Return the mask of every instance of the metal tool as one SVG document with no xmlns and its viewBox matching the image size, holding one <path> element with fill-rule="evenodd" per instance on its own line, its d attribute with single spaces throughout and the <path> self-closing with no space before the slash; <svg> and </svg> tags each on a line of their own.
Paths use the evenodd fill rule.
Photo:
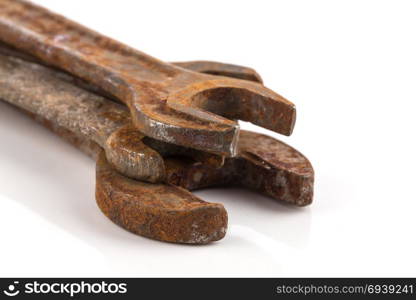
<svg viewBox="0 0 416 300">
<path fill-rule="evenodd" d="M 101 146 L 105 150 L 107 158 L 116 170 L 129 177 L 150 182 L 162 182 L 165 176 L 163 159 L 161 155 L 187 155 L 193 157 L 197 160 L 219 167 L 224 163 L 223 157 L 192 149 L 182 147 L 148 138 L 132 127 L 129 113 L 124 106 L 107 100 L 100 96 L 86 92 L 74 85 L 80 83 L 78 79 L 68 74 L 40 66 L 36 64 L 27 64 L 20 60 L 4 60 L 2 72 L 2 88 L 0 95 L 24 109 L 49 120 L 53 119 L 57 125 L 77 133 L 81 133 Z M 249 77 L 253 80 L 261 80 L 254 70 L 237 66 L 217 63 L 203 62 L 180 63 L 182 65 L 202 71 L 209 71 L 215 69 L 219 72 Z M 14 57 L 19 57 L 27 61 L 39 63 L 38 60 L 6 45 L 0 43 L 0 53 Z M 90 84 L 81 83 L 82 87 L 86 87 L 93 92 L 98 90 Z M 61 81 L 65 81 L 72 84 L 65 84 Z M 145 145 L 143 140 L 152 148 Z"/>
<path fill-rule="evenodd" d="M 288 145 L 264 135 L 242 131 L 238 146 L 237 156 L 233 158 L 226 158 L 223 166 L 219 168 L 208 163 L 199 162 L 191 158 L 172 156 L 185 153 L 164 151 L 162 147 L 158 149 L 164 156 L 156 173 L 165 174 L 156 178 L 165 183 L 151 184 L 135 180 L 118 173 L 108 161 L 99 144 L 106 150 L 108 137 L 123 129 L 128 115 L 121 105 L 87 91 L 76 86 L 65 76 L 55 70 L 14 57 L 0 55 L 0 97 L 21 108 L 31 111 L 31 115 L 47 127 L 97 159 L 96 199 L 101 210 L 113 221 L 128 230 L 147 237 L 170 242 L 202 244 L 221 239 L 225 235 L 227 226 L 227 212 L 221 204 L 204 202 L 181 187 L 191 190 L 210 186 L 233 185 L 251 188 L 274 198 L 301 206 L 311 204 L 313 192 L 313 169 L 306 158 Z M 143 156 L 135 155 L 132 161 L 137 160 L 136 165 L 148 164 L 148 158 L 157 157 L 158 161 L 162 155 L 142 142 L 142 138 L 131 138 L 127 142 L 137 145 L 131 148 L 136 149 L 138 144 Z M 150 175 L 149 168 L 143 167 L 143 174 Z"/>
<path fill-rule="evenodd" d="M 12 45 L 39 58 L 43 61 L 93 83 L 128 106 L 131 114 L 133 123 L 144 135 L 163 141 L 228 156 L 236 156 L 239 130 L 238 124 L 234 119 L 244 120 L 286 135 L 290 135 L 294 126 L 296 114 L 292 103 L 260 84 L 234 78 L 217 76 L 199 73 L 163 62 L 90 30 L 36 5 L 20 0 L 0 0 L 0 40 Z M 220 74 L 214 70 L 211 74 Z"/>
</svg>

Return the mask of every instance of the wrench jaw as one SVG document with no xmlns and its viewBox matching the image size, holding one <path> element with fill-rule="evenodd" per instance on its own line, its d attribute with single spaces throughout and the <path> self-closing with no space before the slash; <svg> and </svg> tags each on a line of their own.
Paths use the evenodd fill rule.
<svg viewBox="0 0 416 300">
<path fill-rule="evenodd" d="M 166 178 L 166 170 L 164 161 L 164 157 L 174 156 L 189 157 L 201 163 L 209 165 L 215 168 L 219 168 L 223 166 L 224 162 L 224 157 L 193 149 L 186 148 L 173 144 L 169 144 L 146 137 L 130 123 L 112 133 L 107 139 L 104 144 L 104 148 L 107 160 L 115 170 L 128 177 L 138 180 L 153 183 L 164 182 Z"/>
<path fill-rule="evenodd" d="M 238 65 L 228 64 L 218 62 L 208 61 L 189 61 L 185 62 L 175 62 L 171 64 L 189 70 L 200 73 L 233 78 L 251 81 L 256 82 L 262 84 L 263 82 L 261 77 L 254 69 L 247 67 Z"/>
<path fill-rule="evenodd" d="M 150 148 L 154 150 L 164 158 L 171 157 L 180 157 L 184 159 L 188 158 L 200 163 L 209 165 L 215 168 L 220 168 L 224 165 L 225 157 L 207 152 L 202 151 L 173 144 L 167 143 L 148 137 L 143 137 L 142 142 Z"/>
<path fill-rule="evenodd" d="M 128 177 L 153 183 L 165 181 L 165 168 L 164 161 L 161 155 L 157 152 L 143 143 L 142 142 L 144 135 L 138 131 L 130 123 L 113 132 L 105 141 L 104 148 L 107 160 L 112 165 L 114 169 Z"/>
<path fill-rule="evenodd" d="M 205 244 L 222 239 L 226 234 L 228 218 L 226 210 L 221 204 L 204 202 L 186 190 L 176 186 L 163 184 L 150 184 L 130 179 L 121 175 L 113 169 L 106 159 L 105 155 L 102 151 L 98 156 L 96 171 L 96 196 L 97 204 L 105 215 L 115 223 L 129 231 L 150 238 L 168 242 L 192 244 Z"/>
<path fill-rule="evenodd" d="M 172 158 L 165 159 L 167 182 L 191 190 L 217 186 L 227 186 L 232 185 L 253 190 L 277 200 L 298 206 L 305 206 L 312 203 L 313 194 L 314 172 L 309 160 L 295 149 L 284 143 L 271 137 L 242 130 L 240 138 L 238 155 L 233 158 L 226 158 L 224 166 L 218 169 L 200 163 Z"/>
<path fill-rule="evenodd" d="M 225 156 L 232 157 L 236 155 L 239 132 L 238 118 L 285 135 L 290 135 L 294 128 L 296 117 L 296 110 L 294 104 L 260 84 L 243 80 L 224 78 L 219 79 L 210 75 L 198 74 L 199 81 L 186 80 L 196 77 L 196 73 L 187 71 L 189 78 L 185 77 L 176 86 L 186 86 L 168 93 L 167 96 L 157 97 L 144 93 L 140 95 L 133 95 L 134 100 L 130 102 L 130 108 L 135 126 L 146 135 L 156 139 L 190 148 L 197 149 Z"/>
<path fill-rule="evenodd" d="M 306 157 L 294 148 L 278 140 L 268 136 L 248 131 L 242 132 L 239 147 L 239 155 L 236 164 L 236 168 L 239 174 L 245 174 L 237 179 L 240 186 L 246 187 L 257 191 L 268 196 L 296 206 L 306 206 L 311 204 L 313 199 L 314 171 L 312 165 Z"/>
<path fill-rule="evenodd" d="M 285 135 L 291 135 L 295 124 L 296 116 L 296 112 L 295 105 L 281 96 L 268 89 L 262 85 L 244 80 L 224 78 L 198 82 L 190 85 L 170 95 L 167 100 L 167 105 L 173 109 L 192 116 L 199 119 L 211 122 L 224 123 L 227 119 L 238 119 L 249 122 Z"/>
<path fill-rule="evenodd" d="M 268 89 L 259 84 L 242 80 L 223 78 L 225 79 L 213 79 L 192 84 L 169 95 L 165 104 L 171 109 L 181 113 L 201 122 L 205 122 L 232 129 L 227 132 L 226 138 L 219 139 L 217 138 L 204 145 L 206 151 L 208 151 L 231 157 L 236 155 L 239 130 L 238 123 L 234 120 L 241 119 L 285 135 L 290 135 L 294 128 L 296 117 L 296 110 L 294 104 Z M 198 138 L 208 142 L 211 135 L 207 135 L 208 132 L 200 132 Z M 192 139 L 185 139 L 186 147 L 197 148 L 195 144 L 191 143 Z M 178 139 L 170 142 L 178 143 Z M 235 136 L 230 137 L 231 133 Z M 217 151 L 222 148 L 221 152 Z"/>
<path fill-rule="evenodd" d="M 189 114 L 183 113 L 177 110 L 172 109 L 165 105 L 165 101 L 147 101 L 142 98 L 140 101 L 134 101 L 134 108 L 130 109 L 135 127 L 146 135 L 154 139 L 186 147 L 204 151 L 223 156 L 234 156 L 236 153 L 236 146 L 240 128 L 237 122 L 221 117 L 209 112 L 205 112 L 198 109 L 199 117 L 195 117 L 195 109 Z"/>
</svg>

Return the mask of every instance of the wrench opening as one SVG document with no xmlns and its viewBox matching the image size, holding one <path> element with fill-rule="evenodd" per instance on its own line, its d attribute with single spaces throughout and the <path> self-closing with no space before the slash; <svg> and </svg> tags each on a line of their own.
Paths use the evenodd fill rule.
<svg viewBox="0 0 416 300">
<path fill-rule="evenodd" d="M 296 110 L 293 104 L 281 96 L 258 84 L 246 81 L 231 79 L 218 79 L 207 82 L 198 83 L 190 86 L 170 96 L 167 101 L 168 106 L 184 113 L 190 114 L 198 118 L 212 122 L 226 123 L 219 115 L 229 119 L 238 119 L 249 122 L 285 135 L 290 135 L 294 128 L 296 117 Z"/>
</svg>

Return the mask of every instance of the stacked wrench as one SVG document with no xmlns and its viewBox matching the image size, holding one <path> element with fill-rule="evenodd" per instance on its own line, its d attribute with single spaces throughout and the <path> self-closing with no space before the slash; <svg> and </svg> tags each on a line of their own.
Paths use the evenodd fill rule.
<svg viewBox="0 0 416 300">
<path fill-rule="evenodd" d="M 145 135 L 159 140 L 223 155 L 235 156 L 239 127 L 235 119 L 244 120 L 286 135 L 291 134 L 294 126 L 296 114 L 294 105 L 279 95 L 261 85 L 248 81 L 216 76 L 194 72 L 161 61 L 90 30 L 38 6 L 19 0 L 0 0 L 0 37 L 2 41 L 33 55 L 46 62 L 98 86 L 128 106 L 135 126 Z"/>
<path fill-rule="evenodd" d="M 221 239 L 225 235 L 227 226 L 227 213 L 221 204 L 204 202 L 188 191 L 209 186 L 236 185 L 247 187 L 277 199 L 301 206 L 311 204 L 313 192 L 313 170 L 307 159 L 293 148 L 270 137 L 250 132 L 239 131 L 236 121 L 224 118 L 243 119 L 285 134 L 290 134 L 294 126 L 295 110 L 291 103 L 264 87 L 256 72 L 248 68 L 210 62 L 164 63 L 100 35 L 39 7 L 23 1 L 0 0 L 0 39 L 7 45 L 0 45 L 0 98 L 22 109 L 44 125 L 97 159 L 96 198 L 99 207 L 111 220 L 130 231 L 151 238 L 170 242 L 202 244 Z"/>
</svg>

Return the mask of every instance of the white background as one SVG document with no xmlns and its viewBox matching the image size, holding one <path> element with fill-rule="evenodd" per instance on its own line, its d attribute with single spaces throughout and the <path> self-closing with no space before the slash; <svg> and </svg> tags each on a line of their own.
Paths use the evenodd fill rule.
<svg viewBox="0 0 416 300">
<path fill-rule="evenodd" d="M 224 204 L 229 214 L 229 230 L 224 240 L 205 246 L 190 246 L 162 243 L 131 234 L 111 223 L 96 206 L 94 196 L 94 162 L 9 106 L 0 102 L 0 276 L 416 276 L 416 195 L 415 123 L 416 77 L 416 6 L 414 1 L 212 1 L 180 1 L 74 0 L 70 1 L 36 0 L 41 4 L 88 26 L 163 60 L 174 61 L 205 59 L 251 66 L 262 75 L 266 85 L 297 104 L 298 120 L 292 137 L 284 137 L 248 124 L 241 126 L 280 138 L 301 151 L 312 161 L 316 174 L 314 205 L 306 208 L 289 207 L 245 190 L 229 189 L 204 190 L 196 194 L 204 199 Z"/>
</svg>

